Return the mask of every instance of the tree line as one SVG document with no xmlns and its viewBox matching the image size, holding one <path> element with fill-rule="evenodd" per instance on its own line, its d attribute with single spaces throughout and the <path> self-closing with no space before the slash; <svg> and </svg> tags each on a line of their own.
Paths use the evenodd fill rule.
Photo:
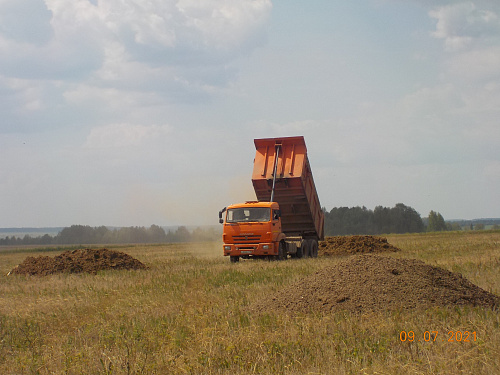
<svg viewBox="0 0 500 375">
<path fill-rule="evenodd" d="M 329 236 L 342 235 L 371 235 L 395 233 L 418 233 L 427 231 L 430 232 L 452 230 L 462 230 L 458 224 L 446 223 L 443 217 L 439 212 L 430 211 L 428 218 L 422 219 L 419 213 L 414 209 L 399 202 L 392 208 L 377 206 L 373 211 L 364 207 L 335 207 L 328 213 L 324 208 L 325 218 L 325 235 Z"/>
<path fill-rule="evenodd" d="M 169 230 L 167 232 L 162 228 L 157 225 L 152 225 L 148 228 L 144 227 L 127 227 L 110 229 L 105 226 L 95 227 L 80 225 L 72 225 L 61 230 L 57 235 L 53 236 L 46 234 L 42 236 L 34 237 L 27 235 L 21 238 L 13 236 L 0 239 L 0 245 L 45 245 L 90 244 L 156 243 L 168 243 L 198 241 L 212 241 L 221 237 L 220 232 L 213 228 L 196 228 L 190 232 L 185 226 L 180 226 L 174 231 Z"/>
<path fill-rule="evenodd" d="M 412 208 L 401 203 L 397 203 L 393 208 L 378 206 L 373 210 L 368 209 L 365 207 L 335 207 L 329 212 L 325 212 L 325 234 L 330 236 L 335 235 L 372 235 L 386 233 L 411 233 L 422 232 L 426 229 L 419 213 Z"/>
</svg>

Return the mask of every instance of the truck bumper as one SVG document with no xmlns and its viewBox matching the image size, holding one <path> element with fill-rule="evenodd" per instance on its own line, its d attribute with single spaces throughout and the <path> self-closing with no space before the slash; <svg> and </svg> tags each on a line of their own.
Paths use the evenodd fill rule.
<svg viewBox="0 0 500 375">
<path fill-rule="evenodd" d="M 241 257 L 250 256 L 258 256 L 273 255 L 277 255 L 278 250 L 273 243 L 261 243 L 257 244 L 223 244 L 223 250 L 224 256 L 243 256 Z"/>
</svg>

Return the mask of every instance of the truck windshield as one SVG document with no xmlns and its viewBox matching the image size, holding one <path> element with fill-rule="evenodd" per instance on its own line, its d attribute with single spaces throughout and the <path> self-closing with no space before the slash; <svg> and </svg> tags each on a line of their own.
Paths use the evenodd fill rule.
<svg viewBox="0 0 500 375">
<path fill-rule="evenodd" d="M 251 207 L 249 208 L 243 208 L 227 209 L 226 223 L 247 222 L 266 222 L 270 221 L 270 208 L 262 207 Z"/>
</svg>

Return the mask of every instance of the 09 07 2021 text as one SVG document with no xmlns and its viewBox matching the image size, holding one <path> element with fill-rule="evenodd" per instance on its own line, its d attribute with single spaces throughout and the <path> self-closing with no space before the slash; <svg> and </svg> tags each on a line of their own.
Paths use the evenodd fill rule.
<svg viewBox="0 0 500 375">
<path fill-rule="evenodd" d="M 446 339 L 447 342 L 475 342 L 477 339 L 477 335 L 476 331 L 458 331 L 451 330 L 444 334 L 440 334 L 439 331 L 427 330 L 421 333 L 417 333 L 411 330 L 409 331 L 400 331 L 399 338 L 401 342 L 416 342 L 420 341 L 429 342 L 434 342 L 440 339 Z"/>
</svg>

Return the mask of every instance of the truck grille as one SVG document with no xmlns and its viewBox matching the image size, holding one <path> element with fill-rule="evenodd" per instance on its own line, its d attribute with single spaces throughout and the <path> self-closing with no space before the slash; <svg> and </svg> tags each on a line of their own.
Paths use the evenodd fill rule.
<svg viewBox="0 0 500 375">
<path fill-rule="evenodd" d="M 259 243 L 261 238 L 261 236 L 259 235 L 237 235 L 232 237 L 235 244 L 244 244 Z"/>
</svg>

